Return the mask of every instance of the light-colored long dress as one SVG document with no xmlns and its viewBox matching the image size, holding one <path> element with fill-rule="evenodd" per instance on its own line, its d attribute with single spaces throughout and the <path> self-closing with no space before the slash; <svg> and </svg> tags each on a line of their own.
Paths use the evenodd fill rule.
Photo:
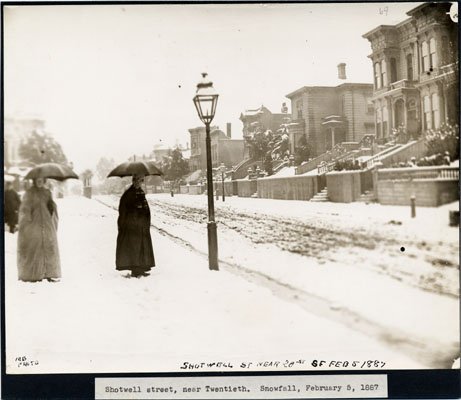
<svg viewBox="0 0 461 400">
<path fill-rule="evenodd" d="M 37 188 L 35 186 L 27 190 L 23 198 L 19 212 L 18 251 L 17 257 L 18 271 L 18 279 L 24 281 L 39 281 L 46 278 L 61 278 L 61 269 L 57 237 L 58 219 L 57 208 L 52 198 L 51 192 L 45 188 Z"/>
</svg>

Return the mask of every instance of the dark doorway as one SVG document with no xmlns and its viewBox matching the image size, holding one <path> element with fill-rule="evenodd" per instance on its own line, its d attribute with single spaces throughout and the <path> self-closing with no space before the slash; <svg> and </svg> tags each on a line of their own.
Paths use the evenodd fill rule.
<svg viewBox="0 0 461 400">
<path fill-rule="evenodd" d="M 405 110 L 404 103 L 402 99 L 400 99 L 395 102 L 394 107 L 394 128 L 397 128 L 405 124 L 404 114 Z"/>
<path fill-rule="evenodd" d="M 334 142 L 333 144 L 332 137 L 332 131 L 333 130 L 329 129 L 325 132 L 325 146 L 326 150 L 330 150 L 336 145 L 345 141 L 345 133 L 343 128 L 335 128 L 334 133 Z"/>
<path fill-rule="evenodd" d="M 326 174 L 322 174 L 317 176 L 317 191 L 319 192 L 325 188 L 326 188 L 327 184 L 326 178 Z"/>
</svg>

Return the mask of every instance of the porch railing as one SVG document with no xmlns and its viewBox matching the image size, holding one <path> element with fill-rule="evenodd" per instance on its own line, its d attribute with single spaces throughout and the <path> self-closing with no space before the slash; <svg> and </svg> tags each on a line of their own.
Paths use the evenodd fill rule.
<svg viewBox="0 0 461 400">
<path fill-rule="evenodd" d="M 407 88 L 414 88 L 414 86 L 413 81 L 410 81 L 406 79 L 402 79 L 402 80 L 397 81 L 390 84 L 391 91 L 392 89 Z"/>
<path fill-rule="evenodd" d="M 378 170 L 378 180 L 411 180 L 418 179 L 459 180 L 459 170 L 457 167 L 439 166 L 430 166 L 428 167 L 414 167 L 396 168 L 382 169 Z"/>
<path fill-rule="evenodd" d="M 318 167 L 321 162 L 327 162 L 347 152 L 347 150 L 340 142 L 334 146 L 332 150 L 326 152 L 311 160 L 310 160 L 302 165 L 298 166 L 295 173 L 297 175 L 303 174 L 313 170 Z"/>
<path fill-rule="evenodd" d="M 354 150 L 342 155 L 339 157 L 333 160 L 329 163 L 323 164 L 325 165 L 318 166 L 318 174 L 320 175 L 329 172 L 333 171 L 337 162 L 350 160 L 354 160 L 364 155 L 364 153 L 368 150 L 365 148 L 360 148 L 362 149 Z"/>
<path fill-rule="evenodd" d="M 384 158 L 395 151 L 396 150 L 402 147 L 401 145 L 395 145 L 393 146 L 388 148 L 373 156 L 366 161 L 366 166 L 364 167 L 368 169 L 373 167 L 376 163 L 381 161 Z"/>
</svg>

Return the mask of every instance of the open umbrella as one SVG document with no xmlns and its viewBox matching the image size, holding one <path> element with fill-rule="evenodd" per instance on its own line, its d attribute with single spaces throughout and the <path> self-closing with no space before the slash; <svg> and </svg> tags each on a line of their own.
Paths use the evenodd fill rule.
<svg viewBox="0 0 461 400">
<path fill-rule="evenodd" d="M 136 175 L 153 175 L 162 176 L 163 172 L 151 161 L 137 161 L 133 162 L 126 162 L 119 165 L 115 168 L 109 173 L 108 177 L 122 177 Z"/>
<path fill-rule="evenodd" d="M 26 174 L 25 179 L 47 178 L 54 179 L 60 181 L 67 179 L 79 179 L 78 175 L 73 172 L 71 168 L 65 165 L 56 163 L 45 163 L 37 166 L 33 168 Z"/>
</svg>

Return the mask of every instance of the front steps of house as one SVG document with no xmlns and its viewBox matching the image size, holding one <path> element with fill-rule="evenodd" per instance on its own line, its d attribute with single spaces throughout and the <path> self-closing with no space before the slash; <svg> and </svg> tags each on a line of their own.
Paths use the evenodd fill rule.
<svg viewBox="0 0 461 400">
<path fill-rule="evenodd" d="M 329 201 L 327 188 L 324 188 L 322 191 L 318 192 L 315 196 L 310 199 L 310 201 L 315 202 L 325 202 Z"/>
</svg>

